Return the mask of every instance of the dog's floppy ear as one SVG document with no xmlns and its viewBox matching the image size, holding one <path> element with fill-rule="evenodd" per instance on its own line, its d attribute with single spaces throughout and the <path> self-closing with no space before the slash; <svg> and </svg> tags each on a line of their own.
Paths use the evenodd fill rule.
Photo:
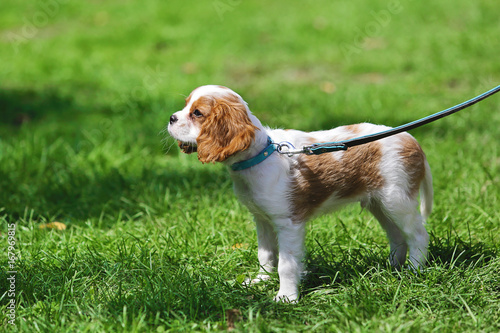
<svg viewBox="0 0 500 333">
<path fill-rule="evenodd" d="M 246 107 L 236 98 L 219 98 L 215 99 L 211 112 L 207 119 L 203 122 L 201 130 L 197 140 L 197 146 L 198 158 L 202 163 L 215 162 L 222 162 L 232 155 L 238 152 L 249 148 L 255 137 L 255 130 L 258 129 L 251 121 L 247 113 Z"/>
</svg>

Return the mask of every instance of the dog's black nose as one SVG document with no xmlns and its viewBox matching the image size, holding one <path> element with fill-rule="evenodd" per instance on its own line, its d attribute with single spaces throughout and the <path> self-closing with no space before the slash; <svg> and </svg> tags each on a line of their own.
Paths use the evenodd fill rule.
<svg viewBox="0 0 500 333">
<path fill-rule="evenodd" d="M 174 114 L 170 117 L 170 124 L 173 124 L 178 121 L 178 117 Z"/>
</svg>

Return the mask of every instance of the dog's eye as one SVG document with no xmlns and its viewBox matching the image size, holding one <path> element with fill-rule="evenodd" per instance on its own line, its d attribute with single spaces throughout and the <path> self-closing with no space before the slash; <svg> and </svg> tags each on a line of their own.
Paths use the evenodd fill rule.
<svg viewBox="0 0 500 333">
<path fill-rule="evenodd" d="M 196 117 L 200 117 L 204 115 L 197 109 L 196 108 L 193 112 L 193 115 Z"/>
</svg>

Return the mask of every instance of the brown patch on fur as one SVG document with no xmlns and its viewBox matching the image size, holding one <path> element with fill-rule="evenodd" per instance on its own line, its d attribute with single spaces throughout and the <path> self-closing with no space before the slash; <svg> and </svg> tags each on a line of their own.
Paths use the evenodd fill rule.
<svg viewBox="0 0 500 333">
<path fill-rule="evenodd" d="M 359 130 L 360 125 L 358 124 L 351 124 L 353 125 L 348 125 L 344 126 L 344 128 L 356 135 L 356 134 L 360 133 L 360 128 Z"/>
<path fill-rule="evenodd" d="M 205 120 L 207 116 L 211 113 L 211 111 L 215 104 L 214 101 L 214 97 L 202 96 L 197 99 L 191 106 L 190 111 L 190 117 L 192 121 L 197 122 L 201 125 Z M 193 115 L 194 110 L 199 110 L 203 115 L 203 117 L 197 117 Z"/>
<path fill-rule="evenodd" d="M 360 146 L 350 148 L 344 152 L 330 153 L 308 156 L 301 156 L 298 161 L 298 173 L 294 180 L 291 198 L 295 222 L 302 222 L 311 217 L 319 206 L 332 195 L 342 198 L 350 198 L 367 191 L 371 191 L 381 187 L 384 181 L 379 171 L 379 164 L 383 156 L 378 141 Z M 339 160 L 338 155 L 342 154 Z"/>
<path fill-rule="evenodd" d="M 235 153 L 249 148 L 255 137 L 255 131 L 257 127 L 253 125 L 248 115 L 245 107 L 237 96 L 232 94 L 225 95 L 227 96 L 217 98 L 209 97 L 202 97 L 192 105 L 196 105 L 202 98 L 206 98 L 198 104 L 198 109 L 203 113 L 202 108 L 210 107 L 210 112 L 202 124 L 201 131 L 197 139 L 198 147 L 198 158 L 202 163 L 215 162 L 222 162 Z"/>
<path fill-rule="evenodd" d="M 399 154 L 402 158 L 403 165 L 407 174 L 409 178 L 409 194 L 413 196 L 417 196 L 420 186 L 421 182 L 425 175 L 425 165 L 424 163 L 426 158 L 424 153 L 417 141 L 411 136 L 407 134 L 402 134 L 404 135 L 400 135 L 401 145 L 401 149 Z"/>
</svg>

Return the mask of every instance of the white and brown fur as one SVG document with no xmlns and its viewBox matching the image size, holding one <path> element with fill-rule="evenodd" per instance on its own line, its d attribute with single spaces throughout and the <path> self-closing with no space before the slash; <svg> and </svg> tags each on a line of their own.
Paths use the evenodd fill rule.
<svg viewBox="0 0 500 333">
<path fill-rule="evenodd" d="M 268 274 L 277 267 L 281 285 L 275 300 L 294 301 L 298 299 L 300 278 L 303 269 L 305 222 L 315 216 L 329 212 L 347 203 L 358 202 L 373 214 L 386 232 L 390 245 L 390 263 L 397 268 L 405 263 L 408 250 L 411 268 L 418 269 L 425 265 L 429 238 L 424 225 L 424 219 L 431 213 L 433 192 L 431 172 L 424 153 L 415 139 L 409 133 L 402 133 L 384 139 L 342 151 L 317 155 L 296 155 L 291 157 L 274 153 L 262 163 L 241 171 L 228 169 L 234 182 L 234 189 L 237 196 L 253 214 L 257 229 L 260 271 L 257 277 L 246 283 L 253 283 L 268 279 Z M 251 112 L 242 98 L 229 88 L 209 85 L 197 88 L 187 97 L 185 107 L 172 115 L 168 129 L 185 153 L 198 152 L 198 158 L 202 163 L 219 162 L 229 165 L 253 157 L 266 147 L 268 135 L 275 143 L 286 141 L 298 147 L 315 143 L 339 141 L 386 130 L 388 127 L 364 123 L 309 133 L 296 130 L 271 129 L 264 126 Z M 418 207 L 419 190 L 421 198 L 420 211 Z"/>
</svg>

